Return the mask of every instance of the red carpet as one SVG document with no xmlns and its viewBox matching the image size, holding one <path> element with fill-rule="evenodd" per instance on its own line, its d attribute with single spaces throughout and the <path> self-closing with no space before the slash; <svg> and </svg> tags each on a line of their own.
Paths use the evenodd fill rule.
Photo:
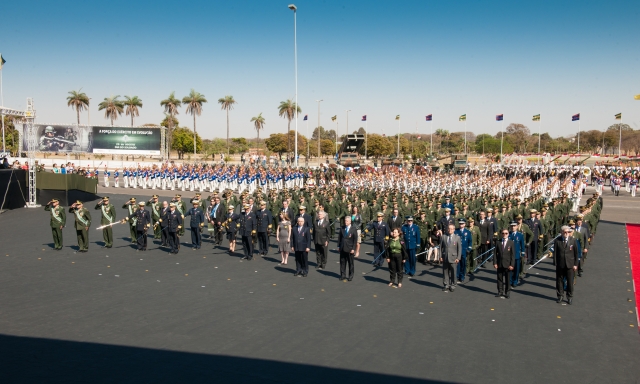
<svg viewBox="0 0 640 384">
<path fill-rule="evenodd" d="M 636 308 L 636 314 L 638 317 L 638 303 L 640 300 L 640 293 L 636 287 L 640 287 L 640 224 L 627 224 L 626 226 L 627 230 L 630 255 L 630 261 L 633 280 L 633 287 L 635 296 Z M 640 319 L 638 319 L 639 331 L 640 329 Z"/>
</svg>

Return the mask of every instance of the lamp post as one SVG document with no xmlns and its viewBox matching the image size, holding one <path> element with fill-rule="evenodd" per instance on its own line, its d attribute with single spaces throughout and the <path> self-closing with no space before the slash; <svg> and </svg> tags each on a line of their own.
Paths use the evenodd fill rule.
<svg viewBox="0 0 640 384">
<path fill-rule="evenodd" d="M 318 120 L 317 131 L 318 151 L 318 159 L 322 158 L 321 157 L 321 141 L 320 122 L 320 102 L 324 101 L 322 100 L 316 100 L 316 101 L 318 104 Z"/>
<path fill-rule="evenodd" d="M 295 109 L 295 139 L 294 152 L 295 166 L 298 167 L 298 98 L 297 71 L 297 26 L 296 22 L 297 8 L 293 3 L 287 6 L 289 9 L 293 10 L 294 14 L 294 66 L 295 88 Z"/>
</svg>

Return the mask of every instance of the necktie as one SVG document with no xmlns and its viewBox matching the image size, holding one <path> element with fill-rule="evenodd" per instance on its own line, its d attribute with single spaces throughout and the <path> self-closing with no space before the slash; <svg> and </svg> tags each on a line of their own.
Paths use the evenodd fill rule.
<svg viewBox="0 0 640 384">
<path fill-rule="evenodd" d="M 298 231 L 300 234 L 301 232 L 302 227 L 297 227 L 299 228 Z"/>
<path fill-rule="evenodd" d="M 451 236 L 448 236 L 448 245 L 452 244 L 451 243 Z"/>
<path fill-rule="evenodd" d="M 502 246 L 503 244 L 503 250 L 505 248 L 506 244 L 506 239 L 503 239 L 503 240 L 502 244 L 503 242 Z"/>
<path fill-rule="evenodd" d="M 349 229 L 351 227 L 347 226 L 345 231 L 345 235 L 348 235 Z"/>
<path fill-rule="evenodd" d="M 214 218 L 216 216 L 216 212 L 218 208 L 218 204 L 216 204 L 213 209 L 213 214 Z"/>
<path fill-rule="evenodd" d="M 322 222 L 322 220 L 319 220 L 318 222 L 318 226 L 320 226 Z"/>
</svg>

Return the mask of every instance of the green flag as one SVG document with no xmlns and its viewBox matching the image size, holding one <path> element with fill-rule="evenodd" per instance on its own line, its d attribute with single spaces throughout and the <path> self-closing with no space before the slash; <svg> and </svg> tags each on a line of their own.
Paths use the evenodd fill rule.
<svg viewBox="0 0 640 384">
<path fill-rule="evenodd" d="M 464 114 L 459 117 L 459 121 L 466 121 L 466 114 Z"/>
</svg>

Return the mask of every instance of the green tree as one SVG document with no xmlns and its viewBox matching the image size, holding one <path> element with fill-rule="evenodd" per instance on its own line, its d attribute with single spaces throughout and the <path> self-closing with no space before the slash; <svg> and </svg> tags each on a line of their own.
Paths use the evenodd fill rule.
<svg viewBox="0 0 640 384">
<path fill-rule="evenodd" d="M 184 154 L 188 151 L 194 148 L 194 136 L 193 132 L 189 129 L 184 127 L 179 127 L 174 129 L 173 140 L 171 145 L 172 149 L 178 152 L 178 159 L 184 159 Z M 199 135 L 195 134 L 196 141 L 195 145 L 196 151 L 201 150 L 203 144 L 201 139 Z"/>
<path fill-rule="evenodd" d="M 291 120 L 301 113 L 301 108 L 295 102 L 290 99 L 280 102 L 278 109 L 280 118 L 281 117 L 288 119 L 287 138 L 291 138 L 290 131 Z M 291 142 L 287 142 L 287 152 L 289 153 L 291 152 L 290 143 Z"/>
<path fill-rule="evenodd" d="M 224 152 L 227 148 L 225 140 L 218 138 L 211 140 L 204 140 L 204 150 L 206 157 L 210 157 L 215 158 L 215 155 L 219 154 Z"/>
<path fill-rule="evenodd" d="M 77 114 L 77 120 L 78 126 L 80 123 L 80 118 L 79 116 L 81 111 L 89 108 L 90 101 L 88 97 L 84 92 L 80 92 L 81 89 L 77 91 L 72 91 L 68 92 L 69 96 L 67 98 L 67 105 L 71 107 L 76 110 Z"/>
<path fill-rule="evenodd" d="M 265 139 L 265 144 L 268 150 L 279 154 L 280 155 L 288 150 L 287 147 L 287 135 L 280 133 L 271 134 L 269 138 Z"/>
<path fill-rule="evenodd" d="M 131 126 L 134 127 L 134 115 L 139 117 L 139 108 L 142 108 L 143 105 L 141 100 L 138 96 L 134 96 L 130 97 L 125 95 L 125 99 L 123 103 L 126 108 L 126 115 L 131 115 Z"/>
<path fill-rule="evenodd" d="M 251 118 L 251 123 L 252 121 L 257 132 L 257 136 L 256 149 L 259 145 L 259 133 L 264 127 L 265 123 L 265 119 L 262 115 L 262 113 L 258 114 L 260 115 Z"/>
<path fill-rule="evenodd" d="M 395 148 L 387 138 L 377 134 L 368 134 L 367 152 L 368 156 L 372 156 L 376 158 L 383 156 L 389 156 L 390 154 L 395 152 L 394 149 Z"/>
<path fill-rule="evenodd" d="M 221 105 L 221 109 L 226 111 L 227 129 L 227 154 L 229 154 L 229 149 L 230 151 L 229 144 L 229 110 L 233 109 L 235 104 L 237 103 L 231 95 L 228 95 L 224 97 L 217 100 L 219 101 L 217 102 Z"/>
<path fill-rule="evenodd" d="M 123 102 L 119 99 L 120 95 L 115 95 L 117 96 L 112 96 L 104 98 L 104 99 L 98 106 L 98 110 L 105 110 L 105 118 L 110 119 L 112 127 L 114 120 L 117 120 L 118 116 L 122 114 L 124 110 Z"/>
<path fill-rule="evenodd" d="M 196 116 L 201 115 L 202 109 L 202 105 L 207 102 L 206 97 L 193 89 L 192 88 L 188 96 L 183 97 L 182 102 L 186 107 L 186 114 L 192 114 L 193 118 L 193 129 L 194 137 L 197 133 L 196 126 Z M 194 142 L 194 154 L 198 153 Z"/>
<path fill-rule="evenodd" d="M 15 156 L 18 156 L 21 151 L 19 137 L 19 133 L 14 124 L 14 117 L 3 115 L 5 127 L 5 140 L 6 150 Z"/>
<path fill-rule="evenodd" d="M 168 98 L 161 101 L 160 104 L 164 109 L 165 114 L 170 116 L 172 118 L 167 121 L 168 125 L 165 126 L 168 128 L 167 142 L 172 144 L 172 136 L 174 127 L 178 127 L 178 123 L 175 116 L 179 114 L 178 108 L 181 106 L 181 101 L 175 97 L 175 92 L 172 92 Z M 170 157 L 170 150 L 169 152 L 169 159 Z M 168 146 L 171 147 L 171 145 Z"/>
<path fill-rule="evenodd" d="M 249 144 L 247 140 L 243 137 L 239 138 L 235 138 L 231 139 L 231 145 L 230 150 L 229 148 L 231 154 L 242 153 L 246 153 L 249 149 Z"/>
</svg>

